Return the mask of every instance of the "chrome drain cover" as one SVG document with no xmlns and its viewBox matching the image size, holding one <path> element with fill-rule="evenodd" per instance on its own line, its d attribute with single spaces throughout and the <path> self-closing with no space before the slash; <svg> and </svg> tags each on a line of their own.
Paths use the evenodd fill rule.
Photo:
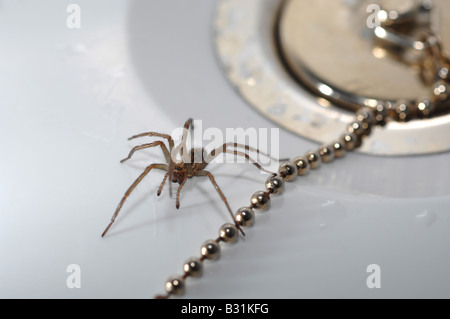
<svg viewBox="0 0 450 319">
<path fill-rule="evenodd" d="M 331 40 L 326 38 L 326 28 L 333 28 L 333 23 L 337 23 L 336 10 L 342 11 L 341 19 L 346 17 L 344 10 L 351 10 L 351 1 L 321 0 L 314 1 L 298 0 L 293 1 L 277 0 L 220 0 L 217 5 L 214 20 L 214 42 L 217 55 L 226 76 L 245 101 L 265 116 L 287 130 L 319 143 L 325 143 L 338 137 L 353 118 L 354 113 L 315 94 L 300 84 L 293 78 L 282 60 L 277 43 L 277 32 L 283 32 L 281 38 L 292 33 L 300 32 L 304 39 L 309 39 L 310 43 L 305 43 L 306 49 L 302 51 L 301 41 L 294 48 L 300 54 L 315 58 L 310 45 L 314 40 L 324 43 Z M 376 130 L 365 142 L 359 152 L 380 155 L 407 155 L 436 153 L 450 150 L 450 114 L 424 120 L 415 120 L 405 123 L 390 122 L 386 127 Z M 318 56 L 335 60 L 340 57 L 345 68 L 352 68 L 361 74 L 357 64 L 362 62 L 350 56 L 341 55 L 346 46 L 331 52 L 318 52 Z M 415 83 L 414 74 L 410 79 L 397 86 L 404 90 L 410 85 L 413 89 L 407 94 L 422 94 L 419 84 Z M 289 5 L 297 8 L 303 4 L 303 11 L 286 15 L 285 21 L 279 21 L 280 14 Z M 360 83 L 361 87 L 374 86 L 380 79 L 370 77 L 371 81 Z M 305 30 L 296 30 L 292 21 L 298 20 L 301 15 L 302 19 L 300 24 Z M 335 10 L 322 10 L 328 3 L 334 3 Z M 368 69 L 376 73 L 378 66 L 369 62 Z M 404 68 L 398 66 L 400 79 L 406 75 Z M 341 75 L 349 84 L 352 80 L 349 74 Z M 355 81 L 364 81 L 364 76 L 368 72 L 363 72 Z M 323 67 L 324 60 L 316 59 L 318 68 Z M 313 17 L 316 12 L 321 12 L 320 19 Z M 396 93 L 388 92 L 387 99 Z M 363 92 L 380 92 L 375 89 Z M 322 90 L 331 89 L 326 84 Z M 338 79 L 326 79 L 332 82 Z M 335 16 L 326 17 L 327 13 Z M 353 26 L 345 26 L 350 30 Z M 388 89 L 393 86 L 385 85 Z M 450 39 L 444 32 L 446 39 Z"/>
</svg>

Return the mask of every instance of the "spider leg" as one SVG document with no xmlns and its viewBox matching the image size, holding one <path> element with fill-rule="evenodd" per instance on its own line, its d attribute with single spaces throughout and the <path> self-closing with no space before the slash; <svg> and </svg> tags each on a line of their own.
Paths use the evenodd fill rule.
<svg viewBox="0 0 450 319">
<path fill-rule="evenodd" d="M 177 191 L 176 200 L 176 208 L 179 209 L 180 205 L 180 201 L 179 199 L 181 190 L 186 182 L 187 180 L 187 178 L 183 180 L 179 187 Z"/>
<path fill-rule="evenodd" d="M 194 119 L 190 118 L 185 122 L 183 132 L 182 141 L 181 143 L 171 150 L 171 159 L 169 167 L 169 190 L 171 198 L 172 196 L 172 182 L 171 184 L 172 177 L 172 173 L 174 169 L 174 162 L 176 162 L 176 157 L 179 151 L 183 161 L 184 162 L 188 165 L 186 165 L 189 171 L 191 170 L 189 154 L 185 156 L 183 156 L 183 152 L 185 148 L 186 150 L 187 145 L 186 143 L 187 139 L 187 135 L 189 130 L 193 130 L 193 120 Z"/>
<path fill-rule="evenodd" d="M 213 175 L 210 172 L 203 170 L 195 173 L 196 176 L 206 176 L 208 177 L 218 193 L 225 204 L 235 224 L 241 233 L 245 236 L 245 234 L 241 228 L 239 224 L 238 224 L 225 196 L 216 182 Z"/>
<path fill-rule="evenodd" d="M 171 198 L 172 196 L 172 175 L 174 168 L 175 165 L 173 161 L 171 160 L 169 164 L 169 170 L 168 168 L 169 177 L 168 175 L 169 179 L 169 194 Z"/>
<path fill-rule="evenodd" d="M 182 141 L 173 151 L 172 156 L 176 156 L 179 151 L 180 153 L 180 154 L 184 161 L 185 162 L 189 162 L 189 158 L 186 157 L 190 155 L 188 154 L 187 153 L 185 160 L 183 157 L 184 153 L 185 148 L 186 150 L 187 144 L 187 135 L 189 131 L 189 130 L 193 130 L 193 120 L 194 119 L 190 118 L 185 122 L 183 132 Z"/>
<path fill-rule="evenodd" d="M 172 138 L 170 135 L 158 133 L 156 132 L 147 132 L 136 135 L 133 136 L 127 139 L 130 140 L 146 136 L 154 136 L 164 138 L 168 140 L 170 150 L 172 150 L 174 146 L 174 143 Z"/>
<path fill-rule="evenodd" d="M 224 148 L 231 147 L 240 148 L 244 148 L 245 150 L 254 152 L 258 154 L 261 154 L 271 159 L 278 161 L 285 161 L 280 159 L 275 158 L 269 154 L 266 153 L 261 151 L 257 148 L 256 148 L 246 145 L 233 142 L 228 142 L 230 143 L 226 143 L 221 147 Z"/>
<path fill-rule="evenodd" d="M 167 179 L 169 175 L 169 173 L 166 173 L 163 179 L 162 183 L 161 183 L 157 193 L 157 196 L 160 196 L 161 193 Z"/>
<path fill-rule="evenodd" d="M 190 118 L 185 122 L 184 127 L 183 137 L 182 144 L 186 144 L 187 136 L 188 131 L 190 130 L 192 131 L 194 129 L 193 124 L 193 120 L 194 119 Z"/>
<path fill-rule="evenodd" d="M 224 152 L 227 153 L 242 156 L 244 157 L 257 167 L 259 169 L 267 173 L 272 175 L 276 175 L 276 173 L 270 171 L 264 168 L 253 159 L 247 154 L 246 153 L 234 150 L 228 150 L 228 149 Z"/>
<path fill-rule="evenodd" d="M 235 150 L 230 150 L 225 147 L 232 145 L 231 144 L 235 145 L 234 144 L 236 143 L 227 143 L 223 145 L 223 146 L 213 150 L 210 153 L 207 157 L 204 163 L 202 168 L 206 167 L 206 165 L 212 161 L 217 156 L 222 153 L 227 153 L 242 156 L 244 157 L 257 167 L 259 169 L 269 174 L 273 175 L 277 174 L 275 173 L 265 169 L 252 158 L 247 154 L 244 152 L 239 151 Z M 251 146 L 248 150 L 252 150 Z"/>
<path fill-rule="evenodd" d="M 111 221 L 102 234 L 103 238 L 115 220 L 119 212 L 127 198 L 130 194 L 135 188 L 149 172 L 153 169 L 158 169 L 167 171 L 169 167 L 165 164 L 151 164 L 151 165 L 147 167 L 144 171 L 134 182 L 128 189 L 122 198 L 119 204 L 116 209 L 116 210 L 111 219 Z"/>
<path fill-rule="evenodd" d="M 130 159 L 132 156 L 136 151 L 148 148 L 160 146 L 163 152 L 165 157 L 168 162 L 170 161 L 170 154 L 165 144 L 161 141 L 156 141 L 156 142 L 144 144 L 134 147 L 130 152 L 127 158 L 122 159 L 120 162 L 122 163 Z"/>
<path fill-rule="evenodd" d="M 289 158 L 286 158 L 278 159 L 274 157 L 267 153 L 261 151 L 257 148 L 253 148 L 253 147 L 247 145 L 230 142 L 223 145 L 227 147 L 230 146 L 232 146 L 236 148 L 243 148 L 246 150 L 254 152 L 258 154 L 261 154 L 273 160 L 280 162 L 284 162 L 289 161 Z"/>
</svg>

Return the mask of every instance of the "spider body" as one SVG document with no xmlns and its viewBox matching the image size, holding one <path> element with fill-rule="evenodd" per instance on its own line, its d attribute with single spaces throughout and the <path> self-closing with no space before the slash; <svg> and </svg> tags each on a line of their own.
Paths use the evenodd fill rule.
<svg viewBox="0 0 450 319">
<path fill-rule="evenodd" d="M 176 199 L 176 208 L 180 208 L 180 193 L 187 180 L 196 176 L 207 176 L 225 204 L 232 218 L 240 232 L 244 234 L 239 224 L 238 224 L 225 196 L 216 182 L 214 177 L 210 172 L 205 169 L 210 162 L 220 154 L 227 153 L 245 157 L 247 159 L 259 169 L 274 176 L 276 174 L 263 168 L 244 151 L 239 150 L 253 151 L 259 154 L 259 150 L 252 148 L 248 146 L 235 143 L 226 143 L 207 154 L 203 148 L 192 148 L 186 151 L 186 143 L 188 130 L 193 130 L 192 119 L 188 119 L 184 126 L 182 141 L 176 148 L 170 135 L 153 132 L 144 133 L 130 137 L 129 140 L 147 136 L 164 138 L 168 143 L 168 148 L 163 141 L 158 141 L 137 146 L 132 149 L 127 158 L 120 161 L 122 163 L 130 159 L 135 152 L 139 150 L 155 147 L 161 147 L 167 163 L 152 164 L 146 167 L 141 174 L 127 190 L 118 205 L 115 212 L 112 217 L 111 221 L 104 231 L 102 237 L 106 234 L 114 222 L 127 198 L 134 189 L 151 170 L 156 169 L 166 171 L 157 193 L 159 197 L 167 180 L 169 183 L 171 197 L 172 195 L 172 184 L 178 184 Z M 177 159 L 179 154 L 182 159 Z"/>
<path fill-rule="evenodd" d="M 208 164 L 205 159 L 203 155 L 205 151 L 202 147 L 201 149 L 190 149 L 190 162 L 185 162 L 182 160 L 174 163 L 174 168 L 172 172 L 172 176 L 171 180 L 173 183 L 177 183 L 181 185 L 186 179 L 194 177 L 197 173 L 204 169 Z M 198 162 L 199 158 L 199 153 L 201 157 L 201 162 Z"/>
</svg>

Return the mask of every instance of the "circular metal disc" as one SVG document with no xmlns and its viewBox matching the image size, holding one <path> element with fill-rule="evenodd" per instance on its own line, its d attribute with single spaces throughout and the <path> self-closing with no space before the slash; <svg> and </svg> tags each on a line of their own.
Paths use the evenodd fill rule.
<svg viewBox="0 0 450 319">
<path fill-rule="evenodd" d="M 390 99 L 419 97 L 426 92 L 415 73 L 400 63 L 377 57 L 372 50 L 359 21 L 350 18 L 355 11 L 354 1 L 320 0 L 316 1 L 292 0 L 222 0 L 218 2 L 214 24 L 214 40 L 217 54 L 226 76 L 244 99 L 264 115 L 282 127 L 319 143 L 326 143 L 339 137 L 353 117 L 353 113 L 313 93 L 295 80 L 282 61 L 277 45 L 277 33 L 281 34 L 279 41 L 285 43 L 284 54 L 289 51 L 292 59 L 291 64 L 308 69 L 311 74 L 329 84 L 323 90 L 335 89 L 356 97 Z M 450 132 L 450 114 L 426 120 L 416 120 L 406 123 L 391 122 L 384 128 L 375 130 L 364 142 L 361 152 L 382 155 L 405 155 L 441 152 L 450 150 L 450 140 L 445 138 Z M 448 28 L 440 33 L 444 39 L 449 40 Z M 367 19 L 367 14 L 358 15 L 363 19 Z M 449 47 L 445 41 L 444 47 Z"/>
</svg>

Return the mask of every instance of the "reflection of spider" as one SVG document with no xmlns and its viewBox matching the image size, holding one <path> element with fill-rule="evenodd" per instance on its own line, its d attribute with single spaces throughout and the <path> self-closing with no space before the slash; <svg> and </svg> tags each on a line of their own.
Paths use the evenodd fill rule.
<svg viewBox="0 0 450 319">
<path fill-rule="evenodd" d="M 204 149 L 191 149 L 190 153 L 183 154 L 186 147 L 188 129 L 193 129 L 192 119 L 188 119 L 185 124 L 181 144 L 174 148 L 174 141 L 170 135 L 153 132 L 142 133 L 131 137 L 129 140 L 146 136 L 153 136 L 167 139 L 169 146 L 169 150 L 163 141 L 158 141 L 140 145 L 133 148 L 126 159 L 122 159 L 121 164 L 131 158 L 135 151 L 160 146 L 164 154 L 167 164 L 152 164 L 146 167 L 144 171 L 134 182 L 128 189 L 122 198 L 111 219 L 111 221 L 103 233 L 102 237 L 106 234 L 113 223 L 127 198 L 135 188 L 152 169 L 156 169 L 163 170 L 167 172 L 164 177 L 156 195 L 160 196 L 162 189 L 168 178 L 169 178 L 170 195 L 172 196 L 172 183 L 179 183 L 176 198 L 176 207 L 179 208 L 180 204 L 180 192 L 188 178 L 196 176 L 207 176 L 224 202 L 238 229 L 244 234 L 237 222 L 229 205 L 226 198 L 217 184 L 212 174 L 204 169 L 210 162 L 220 154 L 224 153 L 228 153 L 244 157 L 261 170 L 270 174 L 275 175 L 275 173 L 268 171 L 262 167 L 246 153 L 242 151 L 236 150 L 236 148 L 240 148 L 260 154 L 260 151 L 245 145 L 234 143 L 226 143 L 220 147 L 211 151 L 208 155 L 204 156 L 205 154 Z M 179 151 L 182 160 L 176 160 Z M 271 158 L 268 154 L 263 154 L 265 155 Z M 228 149 L 232 146 L 234 149 Z"/>
</svg>

